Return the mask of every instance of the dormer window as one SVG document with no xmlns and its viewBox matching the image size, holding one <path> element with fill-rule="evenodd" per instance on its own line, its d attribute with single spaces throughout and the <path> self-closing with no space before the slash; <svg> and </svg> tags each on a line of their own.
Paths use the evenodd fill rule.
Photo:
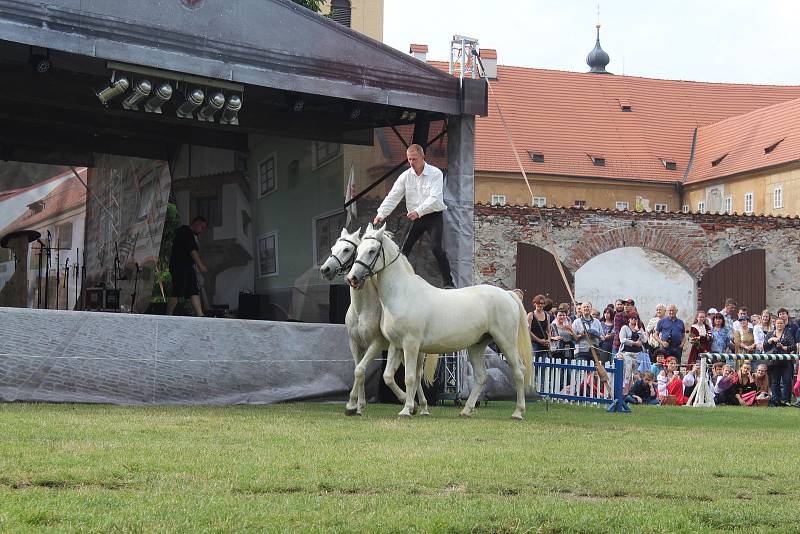
<svg viewBox="0 0 800 534">
<path fill-rule="evenodd" d="M 621 98 L 619 99 L 618 99 L 620 107 L 621 112 L 632 112 L 632 105 L 630 101 L 626 99 Z"/>
<path fill-rule="evenodd" d="M 533 162 L 541 163 L 545 162 L 544 154 L 540 152 L 532 151 L 528 151 L 530 157 Z"/>
<path fill-rule="evenodd" d="M 785 139 L 780 139 L 774 143 L 764 148 L 764 155 L 769 154 Z"/>
<path fill-rule="evenodd" d="M 714 167 L 718 166 L 725 158 L 728 154 L 728 153 L 725 154 L 716 159 L 711 162 L 711 166 Z"/>
<path fill-rule="evenodd" d="M 677 170 L 677 163 L 674 161 L 669 159 L 663 158 L 661 158 L 661 162 L 665 169 L 668 170 Z"/>
<path fill-rule="evenodd" d="M 604 157 L 602 156 L 589 154 L 588 156 L 589 156 L 591 160 L 593 165 L 598 166 L 604 166 L 606 165 L 606 161 Z"/>
<path fill-rule="evenodd" d="M 27 207 L 30 209 L 30 215 L 34 215 L 42 212 L 45 206 L 44 202 L 41 200 L 29 204 Z"/>
</svg>

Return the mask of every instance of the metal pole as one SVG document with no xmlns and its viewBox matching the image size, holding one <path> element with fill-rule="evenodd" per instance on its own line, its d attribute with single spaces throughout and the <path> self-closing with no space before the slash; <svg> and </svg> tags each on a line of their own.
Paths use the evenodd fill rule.
<svg viewBox="0 0 800 534">
<path fill-rule="evenodd" d="M 44 245 L 40 240 L 37 240 L 40 246 L 39 249 L 38 259 L 37 276 L 37 309 L 41 309 L 41 279 L 42 265 Z"/>
<path fill-rule="evenodd" d="M 55 298 L 55 302 L 54 309 L 57 310 L 59 309 L 59 304 L 60 282 L 60 247 L 58 247 L 58 243 L 57 241 L 56 256 L 57 256 L 56 261 L 56 283 L 55 290 L 56 288 Z"/>
<path fill-rule="evenodd" d="M 47 229 L 47 242 L 46 257 L 45 278 L 45 295 L 44 297 L 45 309 L 49 309 L 49 275 L 51 256 L 51 232 Z"/>
</svg>

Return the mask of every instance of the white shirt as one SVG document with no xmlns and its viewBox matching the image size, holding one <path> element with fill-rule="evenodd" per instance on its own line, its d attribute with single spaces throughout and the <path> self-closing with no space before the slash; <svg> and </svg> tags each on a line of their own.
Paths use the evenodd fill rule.
<svg viewBox="0 0 800 534">
<path fill-rule="evenodd" d="M 443 201 L 443 174 L 441 170 L 425 162 L 422 174 L 418 176 L 413 168 L 409 168 L 398 177 L 389 193 L 381 204 L 377 211 L 377 215 L 382 219 L 387 218 L 394 210 L 404 196 L 408 212 L 415 210 L 420 217 L 438 211 L 448 210 Z"/>
</svg>

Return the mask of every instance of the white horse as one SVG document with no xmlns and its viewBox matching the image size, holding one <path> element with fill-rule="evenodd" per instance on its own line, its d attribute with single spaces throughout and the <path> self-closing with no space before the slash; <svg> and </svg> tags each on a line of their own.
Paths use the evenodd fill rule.
<svg viewBox="0 0 800 534">
<path fill-rule="evenodd" d="M 406 393 L 395 383 L 394 376 L 402 360 L 382 334 L 380 328 L 382 309 L 374 283 L 367 283 L 361 291 L 350 289 L 351 304 L 347 312 L 345 322 L 349 338 L 349 344 L 356 365 L 354 373 L 354 383 L 346 407 L 346 415 L 362 415 L 365 404 L 365 376 L 367 366 L 385 350 L 389 351 L 386 368 L 383 375 L 383 380 L 401 402 L 406 402 Z M 360 240 L 360 228 L 351 234 L 345 228 L 331 249 L 331 253 L 320 268 L 321 275 L 331 281 L 338 275 L 346 275 L 353 263 Z M 422 385 L 417 386 L 417 396 L 420 407 L 420 415 L 429 415 L 428 404 L 423 392 Z M 434 365 L 425 367 L 426 384 L 433 380 L 431 374 L 435 371 L 435 358 L 430 358 Z M 421 361 L 415 364 L 421 365 Z"/>
<path fill-rule="evenodd" d="M 366 287 L 365 283 L 369 277 L 374 277 L 383 310 L 381 330 L 391 344 L 403 350 L 406 364 L 405 377 L 407 388 L 419 381 L 414 363 L 419 352 L 444 354 L 467 347 L 476 382 L 460 415 L 467 417 L 471 415 L 486 381 L 485 348 L 494 339 L 512 368 L 516 384 L 517 399 L 512 418 L 521 420 L 525 409 L 525 388 L 532 376 L 532 350 L 525 309 L 518 296 L 496 287 L 485 285 L 446 290 L 435 288 L 416 275 L 397 245 L 385 231 L 385 225 L 378 230 L 370 224 L 362 237 L 354 264 L 347 277 L 348 283 L 356 289 Z M 408 397 L 400 416 L 411 416 L 413 403 Z"/>
</svg>

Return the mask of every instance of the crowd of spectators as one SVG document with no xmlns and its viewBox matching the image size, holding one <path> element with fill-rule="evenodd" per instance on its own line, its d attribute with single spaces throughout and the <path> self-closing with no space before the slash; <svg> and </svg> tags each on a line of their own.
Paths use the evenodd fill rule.
<svg viewBox="0 0 800 534">
<path fill-rule="evenodd" d="M 632 298 L 619 299 L 601 311 L 589 302 L 577 303 L 574 309 L 568 302 L 557 305 L 541 294 L 532 298 L 533 311 L 527 314 L 534 356 L 593 361 L 593 352 L 602 363 L 616 358 L 624 363 L 624 393 L 628 402 L 646 404 L 686 404 L 692 392 L 702 380 L 707 380 L 716 404 L 787 406 L 791 404 L 793 392 L 797 400 L 793 405 L 800 408 L 800 376 L 795 383 L 797 360 L 760 360 L 756 357 L 736 357 L 732 355 L 785 354 L 800 354 L 800 329 L 785 308 L 779 308 L 774 316 L 769 309 L 755 315 L 729 297 L 721 309 L 698 310 L 688 328 L 678 316 L 676 304 L 657 304 L 652 317 L 645 323 Z M 717 353 L 729 356 L 710 367 L 706 377 L 701 376 L 700 353 Z M 682 357 L 688 352 L 685 364 Z"/>
</svg>

